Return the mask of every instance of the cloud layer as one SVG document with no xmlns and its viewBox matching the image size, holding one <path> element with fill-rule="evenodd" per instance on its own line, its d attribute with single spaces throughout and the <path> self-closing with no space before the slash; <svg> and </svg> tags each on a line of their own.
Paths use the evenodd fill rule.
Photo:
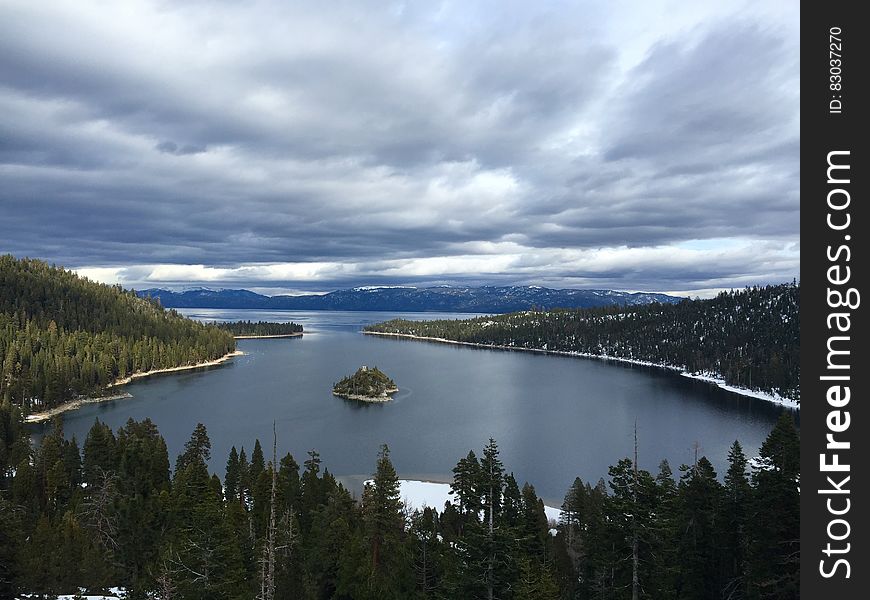
<svg viewBox="0 0 870 600">
<path fill-rule="evenodd" d="M 693 291 L 786 280 L 798 275 L 799 168 L 798 13 L 789 5 L 768 2 L 687 9 L 680 3 L 481 3 L 470 9 L 463 3 L 254 3 L 74 2 L 45 4 L 7 1 L 0 4 L 0 251 L 49 259 L 97 278 L 140 286 L 198 283 L 299 290 L 379 283 L 513 283 Z"/>
</svg>

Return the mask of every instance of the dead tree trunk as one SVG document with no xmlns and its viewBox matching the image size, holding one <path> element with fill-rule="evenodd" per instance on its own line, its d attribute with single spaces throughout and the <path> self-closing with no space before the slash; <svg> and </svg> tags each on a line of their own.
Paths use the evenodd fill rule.
<svg viewBox="0 0 870 600">
<path fill-rule="evenodd" d="M 632 600 L 639 600 L 639 547 L 637 518 L 638 500 L 637 490 L 638 486 L 638 456 L 637 433 L 637 426 L 635 422 L 634 437 L 634 480 L 632 496 L 633 503 L 632 518 Z"/>
<path fill-rule="evenodd" d="M 273 420 L 273 446 L 272 469 L 272 481 L 270 501 L 270 516 L 267 534 L 264 542 L 261 573 L 261 600 L 274 600 L 275 594 L 276 533 L 276 501 L 277 479 L 277 438 L 275 422 Z"/>
</svg>

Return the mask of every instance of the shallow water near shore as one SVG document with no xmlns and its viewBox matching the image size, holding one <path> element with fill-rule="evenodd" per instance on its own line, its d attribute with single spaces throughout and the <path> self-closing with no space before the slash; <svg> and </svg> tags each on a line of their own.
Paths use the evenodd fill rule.
<svg viewBox="0 0 870 600">
<path fill-rule="evenodd" d="M 129 419 L 151 418 L 166 439 L 172 460 L 179 454 L 197 422 L 206 424 L 212 443 L 211 469 L 222 476 L 231 446 L 245 446 L 249 455 L 256 437 L 268 448 L 274 419 L 277 424 L 279 454 L 290 452 L 302 464 L 308 450 L 317 449 L 325 467 L 356 491 L 372 472 L 379 446 L 386 442 L 402 479 L 449 481 L 457 460 L 473 449 L 478 454 L 490 436 L 498 441 L 504 463 L 521 484 L 529 480 L 548 504 L 557 506 L 576 475 L 593 483 L 606 476 L 608 467 L 633 452 L 633 430 L 637 422 L 640 466 L 654 472 L 665 457 L 677 476 L 679 464 L 693 461 L 696 446 L 723 473 L 730 444 L 738 438 L 749 456 L 755 453 L 784 408 L 762 400 L 745 397 L 664 370 L 582 358 L 501 351 L 362 335 L 362 325 L 392 318 L 463 318 L 469 315 L 352 312 L 185 309 L 181 313 L 203 320 L 292 320 L 304 324 L 306 334 L 300 338 L 238 340 L 237 345 L 245 354 L 213 368 L 154 376 L 123 386 L 134 398 L 85 406 L 63 416 L 65 434 L 82 441 L 96 417 L 117 429 Z M 400 390 L 389 403 L 362 403 L 332 396 L 332 384 L 363 365 L 380 367 L 394 379 Z M 36 437 L 48 426 L 32 426 Z"/>
</svg>

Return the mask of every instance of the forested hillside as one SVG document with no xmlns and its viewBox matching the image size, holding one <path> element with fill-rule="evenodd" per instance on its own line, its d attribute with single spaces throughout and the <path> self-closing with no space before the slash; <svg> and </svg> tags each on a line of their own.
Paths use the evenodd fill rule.
<svg viewBox="0 0 870 600">
<path fill-rule="evenodd" d="M 232 334 L 185 318 L 120 288 L 96 283 L 38 260 L 20 259 L 0 255 L 0 401 L 21 406 L 25 413 L 52 407 L 80 396 L 100 393 L 109 383 L 134 373 L 198 363 L 219 358 L 235 349 Z"/>
<path fill-rule="evenodd" d="M 223 480 L 207 471 L 211 445 L 205 427 L 198 424 L 171 472 L 166 444 L 153 423 L 130 421 L 116 433 L 97 420 L 81 445 L 64 437 L 58 426 L 33 450 L 17 412 L 6 403 L 0 411 L 0 597 L 11 598 L 21 592 L 70 593 L 81 588 L 93 592 L 119 585 L 128 589 L 130 599 L 195 600 L 264 598 L 376 600 L 499 598 L 503 600 L 629 600 L 636 580 L 637 599 L 695 599 L 707 598 L 789 599 L 798 597 L 799 525 L 799 442 L 791 417 L 785 413 L 750 466 L 738 442 L 732 446 L 727 473 L 721 479 L 703 456 L 675 476 L 665 461 L 654 475 L 624 458 L 610 468 L 608 480 L 591 484 L 576 480 L 566 494 L 560 523 L 552 531 L 533 485 L 520 485 L 499 458 L 499 447 L 491 439 L 479 455 L 470 451 L 453 469 L 453 500 L 437 510 L 404 511 L 396 473 L 387 446 L 374 458 L 373 483 L 356 499 L 322 465 L 317 452 L 311 450 L 301 467 L 290 453 L 275 462 L 256 440 L 251 451 L 231 449 Z"/>
<path fill-rule="evenodd" d="M 394 320 L 366 327 L 365 331 L 436 338 L 478 344 L 582 353 L 650 362 L 723 378 L 728 385 L 773 393 L 800 402 L 799 369 L 799 285 L 795 283 L 726 292 L 708 300 L 685 300 L 676 304 L 651 304 L 640 306 L 548 311 L 544 312 L 531 311 L 463 320 L 408 321 Z"/>
</svg>

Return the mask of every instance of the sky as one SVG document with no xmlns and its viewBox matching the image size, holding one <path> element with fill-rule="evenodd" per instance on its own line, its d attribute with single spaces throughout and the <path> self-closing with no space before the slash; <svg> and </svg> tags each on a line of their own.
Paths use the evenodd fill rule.
<svg viewBox="0 0 870 600">
<path fill-rule="evenodd" d="M 788 281 L 799 276 L 799 7 L 796 1 L 423 2 L 149 1 L 0 1 L 0 253 L 45 259 L 96 280 L 139 288 L 242 287 L 269 294 L 318 292 L 361 285 L 511 285 L 661 291 L 704 296 L 717 290 Z"/>
</svg>

